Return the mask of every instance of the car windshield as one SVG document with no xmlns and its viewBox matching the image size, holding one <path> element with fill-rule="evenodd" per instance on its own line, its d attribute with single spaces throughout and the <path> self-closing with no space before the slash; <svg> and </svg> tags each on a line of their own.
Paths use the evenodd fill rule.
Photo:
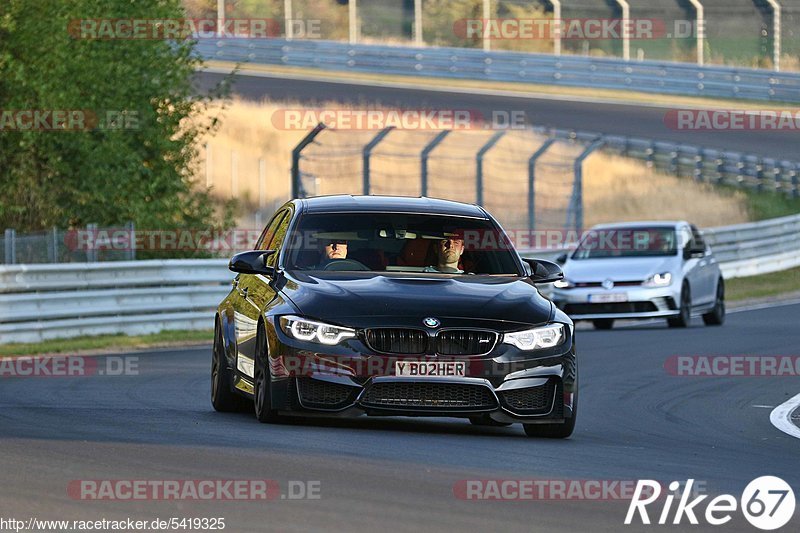
<svg viewBox="0 0 800 533">
<path fill-rule="evenodd" d="M 670 256 L 677 254 L 677 233 L 673 227 L 638 227 L 637 228 L 595 229 L 586 232 L 572 256 L 572 260 L 599 259 L 605 258 Z"/>
<path fill-rule="evenodd" d="M 287 241 L 283 264 L 288 270 L 406 272 L 439 274 L 520 275 L 518 257 L 506 236 L 490 220 L 438 215 L 391 213 L 339 213 L 335 214 L 304 214 Z"/>
</svg>

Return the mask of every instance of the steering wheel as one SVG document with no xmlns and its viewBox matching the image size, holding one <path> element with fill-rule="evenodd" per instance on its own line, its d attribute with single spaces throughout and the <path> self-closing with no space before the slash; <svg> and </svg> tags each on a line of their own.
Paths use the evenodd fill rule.
<svg viewBox="0 0 800 533">
<path fill-rule="evenodd" d="M 365 265 L 357 260 L 349 259 L 333 259 L 323 267 L 323 271 L 367 271 L 370 269 Z"/>
</svg>

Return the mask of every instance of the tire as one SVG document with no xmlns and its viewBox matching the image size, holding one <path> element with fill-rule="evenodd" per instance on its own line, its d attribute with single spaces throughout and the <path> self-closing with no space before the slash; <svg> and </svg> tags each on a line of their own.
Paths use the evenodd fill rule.
<svg viewBox="0 0 800 533">
<path fill-rule="evenodd" d="M 592 321 L 594 328 L 598 330 L 611 330 L 614 325 L 614 319 L 597 319 Z"/>
<path fill-rule="evenodd" d="M 224 345 L 219 320 L 215 325 L 215 331 L 214 342 L 212 348 L 211 383 L 211 403 L 215 410 L 219 412 L 241 412 L 249 410 L 250 406 L 247 400 L 232 391 L 232 373 L 228 367 L 226 358 L 224 354 Z"/>
<path fill-rule="evenodd" d="M 577 416 L 578 404 L 578 397 L 576 393 L 574 397 L 573 412 L 573 416 L 565 421 L 563 424 L 523 424 L 524 431 L 528 437 L 537 438 L 562 439 L 569 438 L 574 431 Z"/>
<path fill-rule="evenodd" d="M 709 326 L 719 326 L 724 324 L 726 315 L 724 281 L 720 279 L 717 286 L 717 291 L 715 305 L 712 311 L 703 315 L 702 316 L 704 323 Z"/>
<path fill-rule="evenodd" d="M 254 395 L 253 403 L 255 415 L 258 421 L 262 423 L 273 423 L 278 422 L 280 418 L 276 411 L 271 407 L 271 381 L 268 360 L 268 352 L 265 333 L 263 323 L 259 323 L 256 341 L 255 366 Z"/>
<path fill-rule="evenodd" d="M 513 425 L 510 423 L 498 422 L 492 419 L 487 415 L 475 415 L 469 417 L 470 423 L 477 426 L 492 427 L 507 427 Z"/>
<path fill-rule="evenodd" d="M 681 300 L 679 310 L 680 314 L 676 317 L 667 319 L 668 325 L 671 328 L 685 328 L 689 326 L 691 321 L 691 296 L 688 284 L 684 283 L 681 293 Z"/>
</svg>

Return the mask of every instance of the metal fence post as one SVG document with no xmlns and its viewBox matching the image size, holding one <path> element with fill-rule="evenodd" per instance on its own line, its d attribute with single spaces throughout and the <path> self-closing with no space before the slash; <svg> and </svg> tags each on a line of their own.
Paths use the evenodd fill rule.
<svg viewBox="0 0 800 533">
<path fill-rule="evenodd" d="M 421 153 L 421 196 L 427 196 L 428 190 L 428 161 L 430 153 L 443 141 L 452 130 L 443 130 L 429 143 L 424 148 Z"/>
<path fill-rule="evenodd" d="M 530 158 L 528 162 L 528 230 L 532 233 L 535 229 L 535 168 L 538 160 L 557 140 L 556 138 L 548 138 Z"/>
<path fill-rule="evenodd" d="M 288 40 L 292 40 L 294 35 L 293 34 L 293 9 L 292 0 L 284 0 L 284 10 L 285 32 L 285 38 Z"/>
<path fill-rule="evenodd" d="M 136 259 L 136 244 L 135 229 L 135 225 L 133 221 L 130 221 L 126 224 L 127 228 L 129 237 L 128 256 L 128 260 L 132 261 Z"/>
<path fill-rule="evenodd" d="M 54 263 L 58 263 L 58 229 L 54 226 L 51 232 L 51 240 L 49 250 L 49 256 L 50 262 Z"/>
<path fill-rule="evenodd" d="M 777 0 L 767 0 L 773 11 L 773 62 L 775 71 L 781 71 L 782 40 L 782 8 L 780 4 Z"/>
<path fill-rule="evenodd" d="M 506 133 L 506 129 L 501 131 L 496 132 L 482 148 L 478 152 L 476 156 L 476 204 L 482 207 L 484 202 L 483 193 L 483 160 L 486 153 L 493 148 Z"/>
<path fill-rule="evenodd" d="M 10 228 L 5 229 L 4 236 L 4 246 L 5 264 L 15 264 L 16 260 L 16 246 L 15 239 L 16 233 L 14 229 Z"/>
<path fill-rule="evenodd" d="M 348 10 L 349 32 L 349 40 L 350 44 L 356 44 L 358 41 L 358 31 L 357 8 L 357 0 L 348 0 Z"/>
<path fill-rule="evenodd" d="M 416 46 L 420 47 L 424 46 L 424 40 L 422 23 L 423 19 L 422 0 L 414 0 L 414 41 Z"/>
<path fill-rule="evenodd" d="M 217 37 L 224 37 L 225 13 L 225 0 L 217 0 Z"/>
<path fill-rule="evenodd" d="M 394 129 L 394 125 L 383 129 L 363 148 L 363 177 L 362 190 L 364 195 L 370 195 L 370 159 L 372 150 Z"/>
<path fill-rule="evenodd" d="M 625 0 L 616 0 L 616 2 L 621 9 L 622 13 L 622 30 L 623 52 L 623 58 L 626 62 L 630 60 L 630 46 L 631 38 L 629 25 L 630 15 L 630 4 Z"/>
<path fill-rule="evenodd" d="M 574 162 L 574 179 L 572 199 L 571 201 L 574 220 L 574 228 L 578 231 L 582 231 L 584 223 L 583 188 L 583 164 L 586 158 L 606 144 L 603 139 L 598 139 L 589 144 Z"/>
<path fill-rule="evenodd" d="M 697 64 L 703 67 L 704 63 L 705 31 L 705 24 L 704 7 L 700 1 L 701 0 L 688 0 L 696 10 L 696 30 L 697 34 L 696 38 L 697 56 Z"/>
<path fill-rule="evenodd" d="M 325 124 L 319 123 L 315 128 L 298 143 L 292 151 L 292 167 L 291 171 L 292 179 L 292 198 L 300 198 L 305 197 L 305 191 L 302 189 L 301 176 L 299 165 L 302 152 L 308 144 L 312 143 L 317 135 L 326 128 Z"/>
<path fill-rule="evenodd" d="M 483 31 L 483 50 L 487 51 L 491 51 L 491 44 L 490 35 L 487 29 L 491 15 L 491 0 L 483 0 L 483 5 L 482 9 L 483 15 L 482 27 Z"/>
<path fill-rule="evenodd" d="M 553 7 L 553 25 L 554 55 L 560 56 L 562 51 L 562 26 L 561 15 L 562 11 L 561 0 L 549 0 Z"/>
<path fill-rule="evenodd" d="M 86 229 L 87 233 L 91 238 L 92 245 L 89 246 L 86 251 L 86 256 L 87 262 L 96 262 L 98 254 L 97 253 L 96 242 L 97 244 L 97 224 L 87 224 Z"/>
</svg>

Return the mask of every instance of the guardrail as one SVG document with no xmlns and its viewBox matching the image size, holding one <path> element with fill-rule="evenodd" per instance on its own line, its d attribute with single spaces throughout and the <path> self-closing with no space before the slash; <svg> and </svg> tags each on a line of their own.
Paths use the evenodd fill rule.
<svg viewBox="0 0 800 533">
<path fill-rule="evenodd" d="M 0 344 L 15 342 L 35 342 L 54 338 L 115 333 L 146 334 L 168 329 L 212 329 L 214 309 L 228 292 L 233 275 L 228 269 L 226 259 L 178 260 L 0 266 Z M 704 233 L 714 250 L 726 278 L 739 277 L 767 273 L 800 266 L 800 215 L 755 223 L 706 229 Z M 520 253 L 549 259 L 559 254 L 559 250 L 527 250 Z"/>
<path fill-rule="evenodd" d="M 617 59 L 483 50 L 460 48 L 418 48 L 382 45 L 348 44 L 334 41 L 236 38 L 221 40 L 200 40 L 196 49 L 204 59 L 213 60 L 278 65 L 329 70 L 487 81 L 516 82 L 618 90 L 630 90 L 652 93 L 796 103 L 800 102 L 800 74 L 754 69 L 718 66 L 701 66 L 685 63 L 653 61 L 628 61 Z"/>
<path fill-rule="evenodd" d="M 229 290 L 233 275 L 227 268 L 227 259 L 206 260 L 166 260 L 121 262 L 18 265 L 0 267 L 0 344 L 15 342 L 35 342 L 55 338 L 120 333 L 135 335 L 153 333 L 167 329 L 213 329 L 213 310 Z"/>
</svg>

